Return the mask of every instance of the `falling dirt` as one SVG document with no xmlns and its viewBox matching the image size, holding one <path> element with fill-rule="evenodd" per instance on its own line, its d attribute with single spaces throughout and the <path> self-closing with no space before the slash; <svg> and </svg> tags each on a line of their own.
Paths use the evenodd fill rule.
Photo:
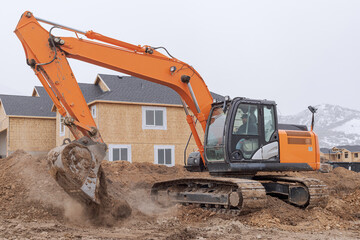
<svg viewBox="0 0 360 240">
<path fill-rule="evenodd" d="M 175 206 L 165 209 L 158 206 L 151 201 L 149 194 L 151 185 L 157 181 L 187 176 L 206 176 L 206 173 L 189 173 L 180 166 L 176 166 L 171 168 L 147 163 L 110 162 L 104 161 L 102 165 L 103 170 L 102 181 L 106 190 L 103 194 L 103 208 L 89 213 L 88 207 L 76 202 L 63 191 L 48 173 L 46 162 L 44 158 L 35 158 L 22 151 L 17 151 L 9 157 L 0 161 L 0 238 L 73 239 L 230 239 L 359 239 L 360 233 L 360 174 L 339 167 L 328 173 L 309 172 L 305 173 L 292 172 L 287 174 L 293 176 L 302 176 L 320 179 L 327 184 L 330 190 L 330 199 L 326 208 L 301 209 L 289 205 L 278 199 L 268 196 L 268 205 L 258 212 L 236 217 L 212 212 L 188 206 Z"/>
<path fill-rule="evenodd" d="M 99 196 L 100 204 L 90 203 L 92 204 L 85 205 L 85 210 L 88 214 L 88 218 L 91 220 L 92 224 L 110 226 L 112 226 L 119 221 L 126 218 L 131 215 L 131 208 L 127 202 L 121 197 L 116 198 L 109 194 L 107 187 L 106 175 L 102 168 L 100 168 L 98 173 L 100 177 Z"/>
</svg>

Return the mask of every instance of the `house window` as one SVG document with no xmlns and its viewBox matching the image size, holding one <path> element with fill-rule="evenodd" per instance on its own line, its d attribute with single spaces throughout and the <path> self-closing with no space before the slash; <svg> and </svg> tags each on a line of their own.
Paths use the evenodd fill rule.
<svg viewBox="0 0 360 240">
<path fill-rule="evenodd" d="M 354 153 L 354 158 L 358 158 L 358 153 Z"/>
<path fill-rule="evenodd" d="M 337 155 L 338 157 L 339 160 L 341 156 L 340 154 Z"/>
<path fill-rule="evenodd" d="M 345 152 L 345 158 L 348 158 L 348 152 Z"/>
<path fill-rule="evenodd" d="M 61 114 L 60 117 L 60 125 L 59 123 L 60 127 L 59 132 L 60 137 L 65 135 L 65 125 L 64 121 L 65 119 Z"/>
<path fill-rule="evenodd" d="M 162 145 L 155 145 L 154 148 L 154 158 L 155 156 L 154 163 L 157 164 L 169 166 L 175 166 L 175 147 L 172 145 L 160 146 Z"/>
<path fill-rule="evenodd" d="M 96 105 L 92 105 L 94 106 L 91 106 L 91 114 L 93 118 L 96 118 Z"/>
<path fill-rule="evenodd" d="M 121 161 L 119 160 L 131 162 L 131 145 L 121 145 L 109 144 L 109 161 Z"/>
<path fill-rule="evenodd" d="M 142 107 L 142 128 L 145 129 L 154 129 L 165 130 L 167 129 L 166 114 L 166 108 L 162 107 Z"/>
</svg>

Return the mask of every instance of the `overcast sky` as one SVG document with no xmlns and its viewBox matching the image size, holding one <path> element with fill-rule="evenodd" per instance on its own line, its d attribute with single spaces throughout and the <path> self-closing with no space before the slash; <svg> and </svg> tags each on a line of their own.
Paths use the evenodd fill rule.
<svg viewBox="0 0 360 240">
<path fill-rule="evenodd" d="M 165 0 L 89 1 L 18 1 L 12 0 L 2 4 L 0 12 L 0 67 L 1 71 L 0 94 L 11 94 L 30 95 L 34 85 L 41 85 L 33 71 L 26 65 L 24 52 L 20 42 L 13 32 L 22 13 L 29 9 L 36 16 L 82 30 L 92 30 L 111 37 L 134 44 L 157 46 L 165 46 L 173 56 L 192 65 L 202 76 L 211 91 L 232 97 L 243 96 L 251 98 L 275 100 L 282 115 L 297 113 L 311 105 L 327 103 L 360 110 L 360 30 L 360 1 L 331 0 L 273 1 L 269 0 L 259 1 L 232 1 L 188 0 L 176 1 Z M 97 73 L 122 74 L 74 60 L 69 60 L 78 82 L 93 83 Z M 58 29 L 53 35 L 64 35 Z"/>
</svg>

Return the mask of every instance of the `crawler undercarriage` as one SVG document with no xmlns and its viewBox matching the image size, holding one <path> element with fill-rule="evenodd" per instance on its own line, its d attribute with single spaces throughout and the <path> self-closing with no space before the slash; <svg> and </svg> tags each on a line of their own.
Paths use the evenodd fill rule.
<svg viewBox="0 0 360 240">
<path fill-rule="evenodd" d="M 184 178 L 155 183 L 152 188 L 151 193 L 153 200 L 162 205 L 167 205 L 170 203 L 193 204 L 199 207 L 224 213 L 229 213 L 235 215 L 244 214 L 258 210 L 266 206 L 266 194 L 278 197 L 292 205 L 302 208 L 325 207 L 328 200 L 328 190 L 326 185 L 319 180 L 308 178 L 299 178 L 279 176 L 256 176 L 251 178 L 217 177 L 195 178 Z"/>
</svg>

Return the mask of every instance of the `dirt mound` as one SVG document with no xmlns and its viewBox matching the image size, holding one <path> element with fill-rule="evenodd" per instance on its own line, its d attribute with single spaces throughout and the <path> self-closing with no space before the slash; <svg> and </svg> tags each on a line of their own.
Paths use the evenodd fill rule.
<svg viewBox="0 0 360 240">
<path fill-rule="evenodd" d="M 150 195 L 150 191 L 151 187 L 155 182 L 160 181 L 189 176 L 189 173 L 181 166 L 169 167 L 147 163 L 131 163 L 124 161 L 111 162 L 107 161 L 103 161 L 102 166 L 106 175 L 106 180 L 108 192 L 112 194 L 116 198 L 120 199 L 121 198 L 127 201 L 130 205 L 135 215 L 139 217 L 144 217 L 144 215 L 152 215 L 164 212 L 167 209 L 162 209 L 151 200 Z M 208 175 L 205 173 L 192 173 L 193 176 Z"/>
<path fill-rule="evenodd" d="M 87 205 L 81 204 L 70 197 L 64 191 L 51 176 L 48 171 L 46 158 L 35 158 L 23 151 L 19 150 L 7 158 L 1 160 L 0 169 L 0 204 L 3 210 L 0 214 L 4 214 L 6 218 L 23 218 L 28 220 L 39 219 L 56 219 L 60 221 L 68 220 L 78 223 L 108 225 L 112 225 L 119 220 L 128 217 L 131 213 L 131 207 L 124 201 L 120 199 L 114 199 L 106 190 L 106 178 L 104 172 L 101 176 L 103 182 L 100 193 L 101 205 L 93 204 Z"/>
<path fill-rule="evenodd" d="M 243 216 L 236 217 L 214 213 L 206 210 L 190 207 L 178 207 L 176 211 L 173 211 L 178 219 L 186 223 L 192 223 L 217 219 L 221 219 L 225 220 L 236 219 L 252 226 L 261 227 L 276 227 L 284 230 L 299 231 L 306 229 L 311 229 L 315 230 L 324 229 L 351 229 L 353 226 L 351 222 L 360 220 L 360 174 L 341 168 L 336 168 L 331 173 L 308 172 L 288 172 L 283 174 L 290 176 L 316 178 L 323 181 L 328 187 L 330 191 L 330 195 L 329 202 L 326 208 L 301 209 L 288 204 L 283 201 L 268 195 L 268 204 L 263 210 Z M 146 163 L 110 162 L 104 162 L 103 167 L 108 177 L 107 181 L 111 183 L 110 192 L 124 196 L 134 210 L 143 214 L 158 213 L 163 211 L 152 203 L 149 197 L 150 193 L 150 188 L 154 182 L 177 178 L 193 176 L 208 176 L 208 173 L 189 173 L 181 166 L 177 166 L 170 168 L 163 166 Z"/>
<path fill-rule="evenodd" d="M 102 165 L 103 170 L 102 183 L 106 185 L 103 189 L 107 189 L 103 196 L 110 200 L 104 203 L 104 209 L 93 211 L 98 216 L 98 221 L 107 225 L 114 225 L 114 219 L 123 218 L 123 213 L 129 214 L 126 210 L 123 200 L 127 201 L 132 210 L 131 216 L 115 225 L 122 230 L 114 230 L 114 235 L 106 235 L 110 238 L 116 236 L 125 236 L 129 239 L 135 239 L 140 236 L 145 239 L 155 238 L 166 239 L 183 239 L 206 238 L 213 239 L 225 237 L 221 234 L 235 237 L 239 234 L 249 234 L 256 239 L 267 234 L 274 234 L 275 229 L 281 230 L 277 236 L 284 236 L 278 239 L 287 239 L 283 232 L 300 232 L 303 239 L 312 237 L 311 232 L 328 231 L 334 230 L 336 234 L 351 233 L 354 237 L 360 230 L 360 174 L 339 168 L 329 173 L 307 172 L 288 172 L 287 175 L 292 176 L 316 178 L 322 180 L 330 188 L 330 198 L 327 208 L 300 209 L 268 195 L 268 204 L 261 211 L 237 217 L 213 212 L 188 206 L 175 206 L 169 209 L 161 208 L 153 203 L 150 198 L 150 187 L 157 181 L 193 176 L 208 176 L 208 173 L 189 173 L 181 166 L 169 167 L 145 163 L 129 163 L 124 161 L 112 162 L 104 161 Z M 46 163 L 42 158 L 36 159 L 22 151 L 17 151 L 8 158 L 0 160 L 0 225 L 12 227 L 16 223 L 21 222 L 20 229 L 25 228 L 24 224 L 28 221 L 31 227 L 35 228 L 33 222 L 40 221 L 52 222 L 52 227 L 46 227 L 55 232 L 62 231 L 74 231 L 65 225 L 69 222 L 83 230 L 80 235 L 87 236 L 84 232 L 101 237 L 96 231 L 89 231 L 93 228 L 82 206 L 69 197 L 48 174 Z M 14 233 L 6 230 L 9 236 Z M 75 238 L 77 234 L 68 236 Z M 310 234 L 305 237 L 304 232 Z"/>
<path fill-rule="evenodd" d="M 355 190 L 360 188 L 360 173 L 354 172 L 341 167 L 339 167 L 328 173 L 312 172 L 288 172 L 283 174 L 291 176 L 305 177 L 314 178 L 321 180 L 327 185 L 332 192 L 345 193 L 343 192 L 349 193 Z"/>
<path fill-rule="evenodd" d="M 325 208 L 301 209 L 290 205 L 278 199 L 268 196 L 268 206 L 259 212 L 254 213 L 247 216 L 241 217 L 244 221 L 254 226 L 265 227 L 277 227 L 285 230 L 300 231 L 306 229 L 351 229 L 354 227 L 352 223 L 360 220 L 360 174 L 343 168 L 336 168 L 331 172 L 327 173 L 313 172 L 290 172 L 282 173 L 288 176 L 315 178 L 324 182 L 327 186 L 329 190 L 329 202 Z"/>
<path fill-rule="evenodd" d="M 0 205 L 2 209 L 0 214 L 7 218 L 16 218 L 20 217 L 29 220 L 36 218 L 49 219 L 56 219 L 61 220 L 62 216 L 66 216 L 67 209 L 72 208 L 75 202 L 70 198 L 57 186 L 56 182 L 51 179 L 47 173 L 41 170 L 46 169 L 46 164 L 32 157 L 23 151 L 17 151 L 9 157 L 1 160 L 0 169 Z"/>
</svg>

